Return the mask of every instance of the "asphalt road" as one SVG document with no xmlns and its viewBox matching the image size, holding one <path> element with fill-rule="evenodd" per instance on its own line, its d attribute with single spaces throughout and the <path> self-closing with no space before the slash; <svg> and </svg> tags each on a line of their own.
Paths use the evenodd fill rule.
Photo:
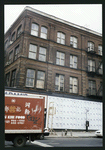
<svg viewBox="0 0 105 150">
<path fill-rule="evenodd" d="M 29 143 L 30 142 L 27 142 L 25 147 L 31 147 L 29 148 L 34 147 L 102 147 L 103 145 L 103 139 L 101 138 L 48 138 L 46 136 L 44 140 L 37 140 L 33 142 L 32 141 L 30 146 Z M 12 142 L 7 142 L 6 140 L 5 144 L 5 148 L 11 147 L 12 149 L 13 145 Z"/>
</svg>

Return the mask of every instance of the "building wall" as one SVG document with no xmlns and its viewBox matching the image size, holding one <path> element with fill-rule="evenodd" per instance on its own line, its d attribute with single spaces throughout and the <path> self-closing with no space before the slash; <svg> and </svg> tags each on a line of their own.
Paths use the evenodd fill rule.
<svg viewBox="0 0 105 150">
<path fill-rule="evenodd" d="M 5 66 L 5 73 L 6 75 L 9 71 L 11 75 L 12 70 L 17 69 L 16 73 L 16 77 L 15 86 L 19 88 L 34 90 L 55 92 L 59 94 L 63 92 L 56 92 L 55 89 L 55 77 L 56 73 L 61 74 L 63 74 L 65 79 L 64 82 L 64 92 L 62 93 L 69 94 L 69 76 L 73 76 L 78 78 L 78 94 L 73 94 L 74 96 L 79 95 L 86 96 L 87 94 L 88 84 L 88 80 L 95 80 L 97 89 L 98 90 L 100 83 L 101 80 L 102 82 L 102 76 L 97 76 L 96 74 L 93 76 L 88 76 L 87 72 L 88 58 L 93 59 L 96 61 L 96 68 L 98 68 L 98 63 L 102 60 L 102 56 L 97 55 L 87 54 L 86 50 L 88 45 L 87 46 L 88 41 L 90 41 L 94 42 L 95 46 L 96 53 L 99 52 L 97 48 L 99 44 L 102 44 L 102 39 L 101 37 L 79 29 L 73 27 L 55 20 L 39 15 L 27 10 L 23 14 L 14 24 L 11 28 L 10 31 L 10 36 L 8 31 L 5 36 L 5 42 L 8 37 L 10 38 L 13 32 L 17 32 L 18 27 L 22 24 L 22 32 L 18 38 L 17 39 L 15 34 L 15 36 L 16 40 L 6 49 L 6 56 L 5 60 L 7 63 L 9 59 L 8 59 L 10 51 L 13 50 L 13 57 L 14 55 L 14 51 L 16 46 L 19 44 L 20 48 L 19 56 L 17 60 L 12 60 L 12 63 L 7 66 Z M 28 68 L 33 69 L 37 72 L 39 70 L 45 71 L 45 85 L 43 90 L 39 89 L 36 89 L 36 85 L 34 88 L 29 88 L 25 86 L 26 82 L 26 72 Z M 29 50 L 29 45 L 30 43 L 38 45 L 37 46 L 39 51 L 39 46 L 45 47 L 47 50 L 46 58 L 46 62 L 42 62 L 38 60 L 39 52 L 38 50 L 37 56 L 36 60 L 30 59 L 28 58 Z M 64 66 L 56 65 L 56 52 L 59 51 L 65 53 L 65 62 Z M 78 56 L 78 60 L 77 69 L 74 69 L 70 68 L 70 54 L 76 55 Z M 31 25 L 34 21 L 36 23 L 40 26 L 39 27 L 38 37 L 31 35 Z M 64 45 L 57 43 L 57 32 L 60 31 L 65 34 L 65 43 Z M 70 36 L 72 35 L 78 38 L 78 44 L 77 48 L 70 47 Z M 45 26 L 48 30 L 47 35 L 47 39 L 44 39 L 40 38 L 40 36 L 41 26 Z M 36 83 L 36 76 L 35 78 L 35 85 Z M 11 81 L 11 76 L 10 79 Z M 10 82 L 9 85 L 10 87 Z"/>
</svg>

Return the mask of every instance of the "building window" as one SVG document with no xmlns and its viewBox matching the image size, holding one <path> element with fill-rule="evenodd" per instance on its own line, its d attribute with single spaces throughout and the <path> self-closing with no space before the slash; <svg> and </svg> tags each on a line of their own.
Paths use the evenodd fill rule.
<svg viewBox="0 0 105 150">
<path fill-rule="evenodd" d="M 30 44 L 29 47 L 29 56 L 28 57 L 32 59 L 36 59 L 37 50 L 37 46 L 33 44 Z"/>
<path fill-rule="evenodd" d="M 98 47 L 98 54 L 101 55 L 102 55 L 102 46 L 100 44 Z"/>
<path fill-rule="evenodd" d="M 103 74 L 103 66 L 102 62 L 99 62 L 99 74 Z"/>
<path fill-rule="evenodd" d="M 20 25 L 17 30 L 17 37 L 19 37 L 22 31 L 22 25 Z"/>
<path fill-rule="evenodd" d="M 5 48 L 6 50 L 9 45 L 9 41 L 7 40 L 6 40 L 5 44 Z"/>
<path fill-rule="evenodd" d="M 95 72 L 95 61 L 93 60 L 88 60 L 88 71 L 91 72 Z"/>
<path fill-rule="evenodd" d="M 55 81 L 55 91 L 64 91 L 64 75 L 56 74 Z"/>
<path fill-rule="evenodd" d="M 70 67 L 73 68 L 77 68 L 77 56 L 71 55 L 70 56 Z"/>
<path fill-rule="evenodd" d="M 39 37 L 46 39 L 47 39 L 47 28 L 45 27 L 41 27 L 41 36 Z"/>
<path fill-rule="evenodd" d="M 38 71 L 37 74 L 37 79 L 36 88 L 44 89 L 45 77 L 45 72 L 41 71 Z"/>
<path fill-rule="evenodd" d="M 56 55 L 56 63 L 57 65 L 61 65 L 64 66 L 65 60 L 65 54 L 61 52 L 57 52 Z"/>
<path fill-rule="evenodd" d="M 9 54 L 9 65 L 12 61 L 13 55 L 13 49 Z"/>
<path fill-rule="evenodd" d="M 31 30 L 31 35 L 38 36 L 39 25 L 34 23 L 32 23 Z"/>
<path fill-rule="evenodd" d="M 92 42 L 88 42 L 88 53 L 90 51 L 94 51 L 94 43 Z"/>
<path fill-rule="evenodd" d="M 29 69 L 27 69 L 26 80 L 26 87 L 34 87 L 35 79 L 35 70 Z"/>
<path fill-rule="evenodd" d="M 78 79 L 74 77 L 70 77 L 70 88 L 69 92 L 72 93 L 73 93 L 77 94 L 78 92 Z"/>
<path fill-rule="evenodd" d="M 102 96 L 103 96 L 103 84 L 104 83 L 100 82 L 100 91 L 99 95 Z"/>
<path fill-rule="evenodd" d="M 65 44 L 65 34 L 61 32 L 57 32 L 57 43 L 64 44 Z"/>
<path fill-rule="evenodd" d="M 39 50 L 39 60 L 42 61 L 46 61 L 46 48 L 40 47 Z"/>
<path fill-rule="evenodd" d="M 91 80 L 89 80 L 89 95 L 96 95 L 96 82 Z"/>
<path fill-rule="evenodd" d="M 16 60 L 19 56 L 19 44 L 15 49 L 15 53 L 14 60 Z"/>
<path fill-rule="evenodd" d="M 73 36 L 71 36 L 70 39 L 70 46 L 75 47 L 73 48 L 77 48 L 77 38 Z"/>
<path fill-rule="evenodd" d="M 11 82 L 11 87 L 14 87 L 15 85 L 16 72 L 16 70 L 14 70 L 12 71 Z"/>
<path fill-rule="evenodd" d="M 9 72 L 8 74 L 6 74 L 5 86 L 8 86 L 9 88 L 9 84 L 10 74 Z"/>
<path fill-rule="evenodd" d="M 15 31 L 12 35 L 11 41 L 14 41 L 15 39 Z"/>
</svg>

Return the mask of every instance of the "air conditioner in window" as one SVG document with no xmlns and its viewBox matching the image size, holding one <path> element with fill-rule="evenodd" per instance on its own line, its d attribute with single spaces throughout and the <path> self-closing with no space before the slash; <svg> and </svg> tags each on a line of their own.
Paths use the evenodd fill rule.
<svg viewBox="0 0 105 150">
<path fill-rule="evenodd" d="M 7 66 L 11 63 L 8 62 L 6 62 L 5 66 Z"/>
<path fill-rule="evenodd" d="M 14 41 L 10 41 L 10 46 L 13 42 Z"/>
<path fill-rule="evenodd" d="M 72 48 L 73 46 L 73 42 L 71 40 L 70 45 Z"/>
</svg>

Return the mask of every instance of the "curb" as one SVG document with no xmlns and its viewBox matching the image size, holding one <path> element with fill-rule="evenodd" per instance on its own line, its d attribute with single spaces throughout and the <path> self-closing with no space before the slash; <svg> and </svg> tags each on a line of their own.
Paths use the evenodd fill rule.
<svg viewBox="0 0 105 150">
<path fill-rule="evenodd" d="M 49 138 L 98 138 L 95 136 L 46 136 Z"/>
</svg>

